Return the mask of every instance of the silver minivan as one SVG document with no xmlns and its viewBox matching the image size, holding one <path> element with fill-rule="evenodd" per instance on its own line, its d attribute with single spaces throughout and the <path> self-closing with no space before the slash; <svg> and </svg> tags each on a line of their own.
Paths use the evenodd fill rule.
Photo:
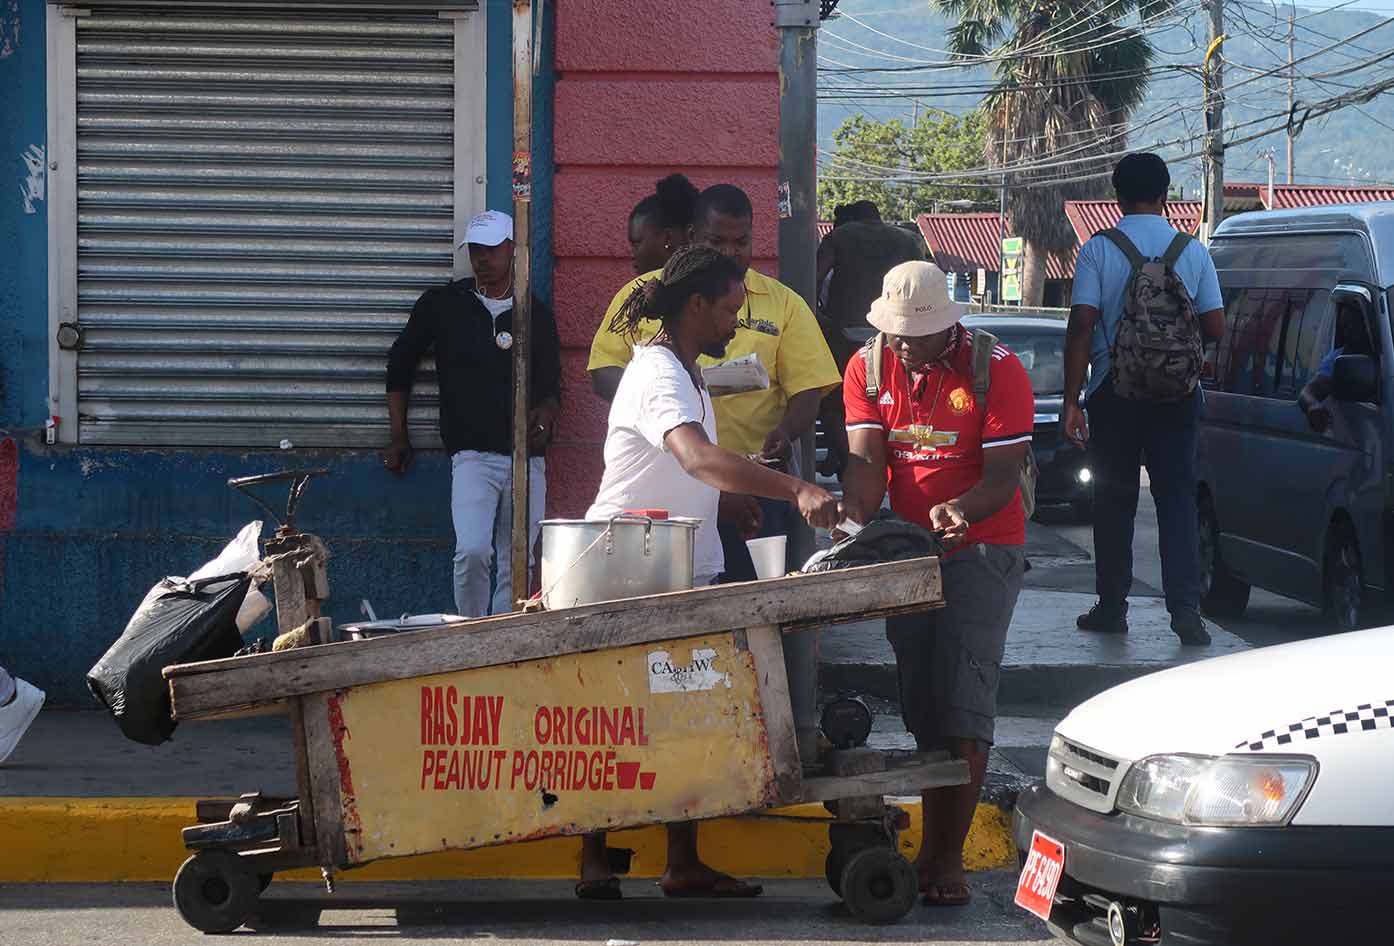
<svg viewBox="0 0 1394 946">
<path fill-rule="evenodd" d="M 1251 585 L 1323 607 L 1343 630 L 1368 624 L 1370 607 L 1389 588 L 1394 559 L 1390 544 L 1394 490 L 1394 411 L 1383 410 L 1384 391 L 1394 392 L 1394 356 L 1389 315 L 1394 274 L 1394 202 L 1245 213 L 1224 221 L 1210 246 L 1223 292 L 1226 332 L 1206 365 L 1204 412 L 1197 453 L 1203 610 L 1214 617 L 1237 616 L 1246 608 Z M 1299 394 L 1320 374 L 1330 395 L 1320 403 L 1320 422 L 1299 406 Z"/>
</svg>

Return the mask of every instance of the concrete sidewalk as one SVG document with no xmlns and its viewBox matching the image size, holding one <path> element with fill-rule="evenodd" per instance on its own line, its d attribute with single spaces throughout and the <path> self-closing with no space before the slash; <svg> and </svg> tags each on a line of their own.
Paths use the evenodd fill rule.
<svg viewBox="0 0 1394 946">
<path fill-rule="evenodd" d="M 1135 580 L 1129 615 L 1130 633 L 1122 636 L 1091 634 L 1076 629 L 1076 618 L 1094 604 L 1094 570 L 1090 552 L 1047 523 L 1030 522 L 1026 552 L 1032 564 L 1017 605 L 1004 656 L 998 699 L 1000 705 L 1029 705 L 1063 711 L 1119 683 L 1174 666 L 1249 649 L 1247 642 L 1208 621 L 1213 641 L 1209 647 L 1183 647 L 1169 626 L 1169 617 L 1159 591 L 1145 581 Z M 871 694 L 890 701 L 898 698 L 894 655 L 885 636 L 884 620 L 839 625 L 820 632 L 820 684 L 825 691 Z"/>
</svg>

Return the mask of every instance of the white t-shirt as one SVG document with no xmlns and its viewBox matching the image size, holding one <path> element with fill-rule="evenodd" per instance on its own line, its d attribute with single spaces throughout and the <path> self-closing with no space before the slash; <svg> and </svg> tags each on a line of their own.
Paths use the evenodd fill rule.
<svg viewBox="0 0 1394 946">
<path fill-rule="evenodd" d="M 701 519 L 694 541 L 694 587 L 707 585 L 724 570 L 724 558 L 716 524 L 719 491 L 687 474 L 665 446 L 665 434 L 686 423 L 700 423 L 711 442 L 716 443 L 716 425 L 711 398 L 704 388 L 700 392 L 676 354 L 664 346 L 638 345 L 624 373 L 611 406 L 604 450 L 605 469 L 596 499 L 585 516 L 589 519 L 608 518 L 631 509 L 666 509 L 671 515 Z"/>
<path fill-rule="evenodd" d="M 499 299 L 494 299 L 476 291 L 475 294 L 477 298 L 491 314 L 495 318 L 512 309 L 515 301 L 511 295 L 505 298 Z"/>
</svg>

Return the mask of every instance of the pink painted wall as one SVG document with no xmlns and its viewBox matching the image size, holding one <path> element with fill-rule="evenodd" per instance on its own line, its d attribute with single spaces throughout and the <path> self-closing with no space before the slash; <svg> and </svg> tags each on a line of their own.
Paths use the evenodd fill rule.
<svg viewBox="0 0 1394 946">
<path fill-rule="evenodd" d="M 554 301 L 562 341 L 566 404 L 549 461 L 549 515 L 580 516 L 593 498 L 602 468 L 601 450 L 606 426 L 606 405 L 592 394 L 585 370 L 590 342 L 614 293 L 631 277 L 626 232 L 628 213 L 658 179 L 677 170 L 687 174 L 699 188 L 725 181 L 743 187 L 754 203 L 756 266 L 773 274 L 776 254 L 776 174 L 778 163 L 778 42 L 769 4 L 738 0 L 561 0 L 557 3 L 554 214 Z"/>
</svg>

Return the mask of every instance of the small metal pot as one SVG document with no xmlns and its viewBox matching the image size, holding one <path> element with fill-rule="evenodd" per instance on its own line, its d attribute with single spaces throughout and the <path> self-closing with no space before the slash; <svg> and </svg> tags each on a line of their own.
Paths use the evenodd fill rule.
<svg viewBox="0 0 1394 946">
<path fill-rule="evenodd" d="M 701 520 L 689 518 L 652 519 L 644 516 L 620 515 L 607 520 L 545 520 L 541 523 L 542 541 L 541 583 L 545 608 L 553 610 L 604 601 L 691 589 L 693 580 L 693 557 L 695 534 Z"/>
<path fill-rule="evenodd" d="M 436 628 L 468 620 L 462 616 L 449 614 L 424 614 L 422 615 L 404 615 L 397 619 L 391 619 L 357 622 L 340 626 L 336 629 L 344 640 L 362 640 L 390 634 Z"/>
</svg>

